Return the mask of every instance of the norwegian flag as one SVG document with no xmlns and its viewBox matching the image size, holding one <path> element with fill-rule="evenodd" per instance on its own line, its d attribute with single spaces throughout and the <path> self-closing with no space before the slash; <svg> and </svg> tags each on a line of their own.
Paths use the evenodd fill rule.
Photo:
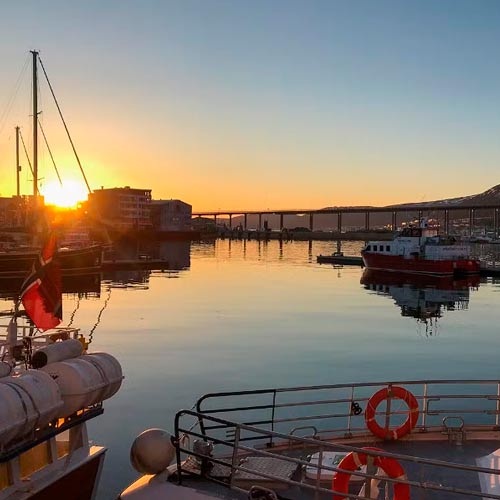
<svg viewBox="0 0 500 500">
<path fill-rule="evenodd" d="M 57 247 L 56 235 L 52 233 L 34 262 L 31 273 L 25 280 L 21 289 L 20 297 L 26 312 L 37 328 L 43 331 L 56 327 L 62 321 L 62 292 L 61 273 L 58 263 L 54 258 Z"/>
</svg>

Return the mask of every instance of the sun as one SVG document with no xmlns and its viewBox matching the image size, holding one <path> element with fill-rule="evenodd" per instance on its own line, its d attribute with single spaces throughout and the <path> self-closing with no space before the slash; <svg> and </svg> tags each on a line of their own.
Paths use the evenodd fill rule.
<svg viewBox="0 0 500 500">
<path fill-rule="evenodd" d="M 83 183 L 80 183 L 76 181 L 68 180 L 69 181 L 64 181 L 62 186 L 56 182 L 49 182 L 41 188 L 41 193 L 45 199 L 45 203 L 49 205 L 55 205 L 59 207 L 68 208 L 76 207 L 79 202 L 87 199 L 88 193 Z"/>
</svg>

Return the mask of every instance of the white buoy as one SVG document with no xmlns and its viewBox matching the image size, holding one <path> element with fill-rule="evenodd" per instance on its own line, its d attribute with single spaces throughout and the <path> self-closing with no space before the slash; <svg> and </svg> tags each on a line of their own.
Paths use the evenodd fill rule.
<svg viewBox="0 0 500 500">
<path fill-rule="evenodd" d="M 56 342 L 47 346 L 37 350 L 32 357 L 32 366 L 37 369 L 46 366 L 47 364 L 65 360 L 66 359 L 75 358 L 79 356 L 83 353 L 83 345 L 78 339 L 69 339 L 68 340 Z"/>
<path fill-rule="evenodd" d="M 148 474 L 157 474 L 165 470 L 173 460 L 176 453 L 176 449 L 172 442 L 170 434 L 164 430 L 155 428 L 142 432 L 134 441 L 131 448 L 130 455 L 131 464 L 138 472 Z"/>
</svg>

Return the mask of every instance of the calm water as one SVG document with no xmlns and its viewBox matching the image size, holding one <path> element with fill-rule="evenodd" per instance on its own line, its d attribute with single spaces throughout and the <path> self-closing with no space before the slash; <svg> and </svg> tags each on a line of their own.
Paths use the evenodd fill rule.
<svg viewBox="0 0 500 500">
<path fill-rule="evenodd" d="M 246 242 L 225 240 L 211 244 L 165 245 L 160 252 L 178 271 L 155 273 L 115 273 L 87 286 L 88 294 L 69 293 L 64 296 L 65 319 L 88 335 L 92 331 L 92 349 L 111 352 L 120 360 L 126 377 L 119 393 L 105 404 L 105 413 L 90 424 L 90 435 L 95 442 L 110 447 L 101 480 L 100 499 L 111 499 L 137 476 L 129 464 L 129 449 L 134 437 L 148 427 L 159 427 L 172 430 L 174 413 L 181 408 L 190 408 L 197 397 L 206 392 L 283 386 L 393 379 L 446 378 L 498 378 L 500 374 L 498 358 L 498 331 L 500 284 L 489 280 L 452 283 L 447 281 L 410 283 L 382 275 L 367 276 L 357 267 L 338 268 L 316 264 L 316 255 L 330 253 L 336 248 L 333 242 Z M 346 243 L 343 248 L 346 254 L 359 253 L 360 243 Z"/>
</svg>

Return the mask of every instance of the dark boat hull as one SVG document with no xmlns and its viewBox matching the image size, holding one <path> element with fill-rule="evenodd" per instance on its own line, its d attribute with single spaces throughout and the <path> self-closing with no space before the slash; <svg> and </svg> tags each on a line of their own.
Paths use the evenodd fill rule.
<svg viewBox="0 0 500 500">
<path fill-rule="evenodd" d="M 92 500 L 95 495 L 105 455 L 104 451 L 91 458 L 85 463 L 72 470 L 41 490 L 30 496 L 30 500 L 51 500 L 60 499 L 83 500 Z"/>
<path fill-rule="evenodd" d="M 56 253 L 64 276 L 95 272 L 100 270 L 102 263 L 102 247 L 99 245 L 95 245 L 78 249 L 61 250 Z M 6 277 L 25 276 L 29 273 L 35 260 L 38 256 L 38 252 L 34 251 L 27 251 L 25 252 L 10 252 L 0 253 L 0 276 Z"/>
</svg>

